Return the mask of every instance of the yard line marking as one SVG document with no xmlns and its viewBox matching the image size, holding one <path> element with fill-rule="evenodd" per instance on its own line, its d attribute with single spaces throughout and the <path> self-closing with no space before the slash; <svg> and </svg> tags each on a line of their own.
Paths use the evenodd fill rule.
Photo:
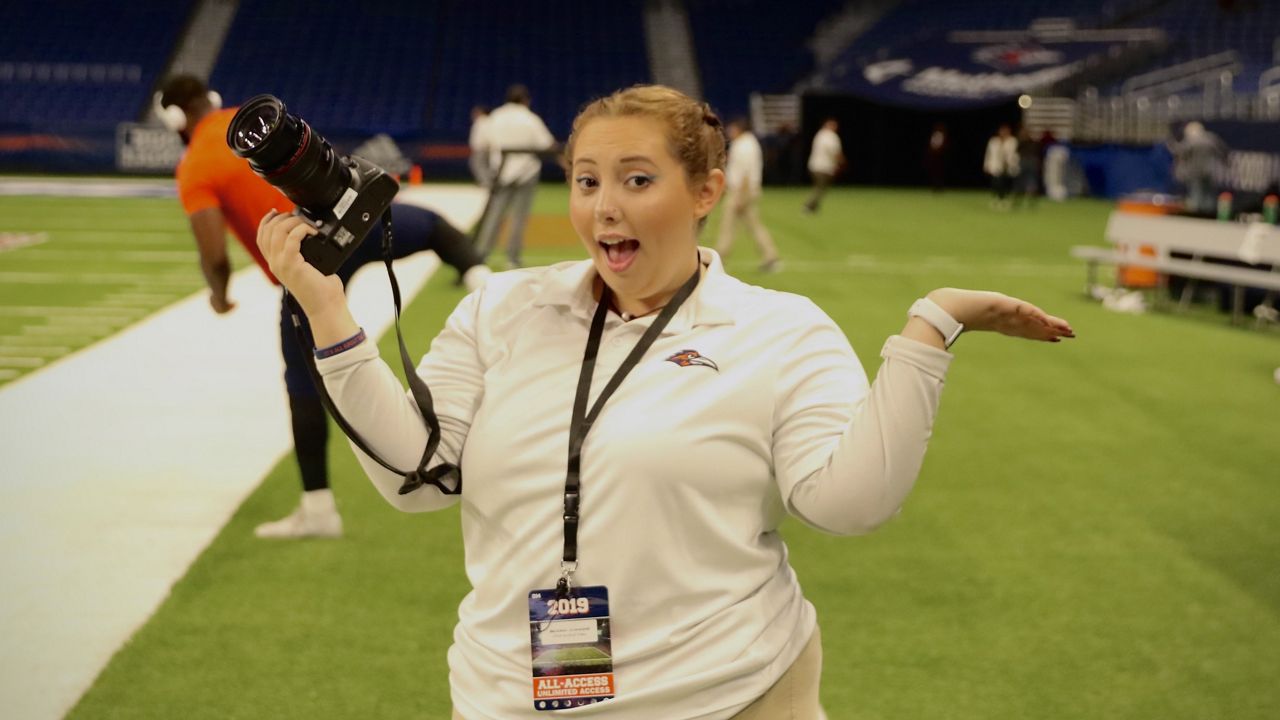
<svg viewBox="0 0 1280 720">
<path fill-rule="evenodd" d="M 83 306 L 28 306 L 8 307 L 0 306 L 0 316 L 38 317 L 57 316 L 119 315 L 124 309 L 117 307 Z"/>
<path fill-rule="evenodd" d="M 43 336 L 54 335 L 60 337 L 66 337 L 65 333 L 72 331 L 88 332 L 90 329 L 83 327 L 60 327 L 36 325 L 22 327 L 20 332 L 26 335 L 39 335 Z M 87 337 L 95 339 L 102 337 L 105 334 L 111 332 L 110 328 L 105 328 L 100 332 L 94 332 Z M 48 342 L 51 338 L 42 337 L 42 340 Z"/>
<path fill-rule="evenodd" d="M 105 306 L 104 309 L 108 309 L 118 312 L 144 314 L 156 311 L 160 306 L 169 304 L 177 299 L 174 295 L 159 295 L 150 297 L 150 303 L 146 306 L 139 306 L 137 299 L 119 300 L 103 299 L 99 304 Z"/>
<path fill-rule="evenodd" d="M 179 275 L 152 275 L 139 273 L 54 273 L 0 271 L 0 282 L 23 284 L 86 284 L 105 285 L 120 284 L 158 286 L 189 287 L 198 283 L 199 277 L 196 272 Z"/>
<path fill-rule="evenodd" d="M 46 361 L 44 358 L 34 357 L 12 356 L 0 356 L 0 366 L 6 367 L 35 368 L 44 365 Z"/>
<path fill-rule="evenodd" d="M 0 354 L 15 354 L 27 353 L 33 356 L 50 357 L 54 357 L 63 355 L 71 351 L 71 348 L 62 346 L 45 346 L 33 345 L 29 346 L 15 345 L 0 343 Z"/>
<path fill-rule="evenodd" d="M 195 251 L 183 250 L 123 250 L 119 251 L 103 250 L 72 250 L 37 248 L 25 251 L 17 259 L 22 260 L 58 262 L 130 262 L 184 264 L 198 262 L 198 255 Z"/>
<path fill-rule="evenodd" d="M 849 256 L 842 265 L 837 262 L 809 261 L 788 261 L 784 259 L 782 272 L 796 271 L 802 273 L 844 273 L 848 272 L 889 275 L 909 275 L 923 273 L 949 272 L 959 274 L 984 274 L 1018 276 L 1056 275 L 1072 274 L 1080 272 L 1079 265 L 1068 263 L 1014 263 L 1002 261 L 989 264 L 956 262 L 955 258 L 933 257 L 916 261 L 883 261 L 867 256 Z"/>
<path fill-rule="evenodd" d="M 0 380 L 7 380 L 16 377 L 20 374 L 19 371 L 6 369 L 0 369 Z"/>
<path fill-rule="evenodd" d="M 26 233 L 0 232 L 0 252 L 13 250 L 24 247 L 41 244 L 48 241 L 48 236 L 46 232 Z"/>
<path fill-rule="evenodd" d="M 59 246 L 97 247 L 106 244 L 182 247 L 195 247 L 188 232 L 160 232 L 146 233 L 124 232 L 110 232 L 92 233 L 81 231 L 52 230 Z M 76 237 L 63 237 L 69 233 Z"/>
<path fill-rule="evenodd" d="M 46 226 L 38 230 L 18 231 L 27 234 L 77 235 L 91 237 L 130 238 L 184 238 L 189 237 L 189 233 L 186 229 L 178 230 L 136 230 L 132 229 L 106 230 L 98 228 L 52 227 Z"/>
<path fill-rule="evenodd" d="M 91 337 L 67 335 L 57 336 L 43 335 L 39 336 L 23 335 L 0 335 L 0 343 L 17 346 L 30 344 L 35 345 L 39 344 L 48 345 L 52 344 L 76 346 L 92 341 Z"/>
<path fill-rule="evenodd" d="M 96 324 L 107 325 L 117 325 L 129 322 L 135 319 L 135 316 L 123 315 L 98 315 L 88 316 L 54 315 L 46 318 L 48 325 L 92 325 Z"/>
</svg>

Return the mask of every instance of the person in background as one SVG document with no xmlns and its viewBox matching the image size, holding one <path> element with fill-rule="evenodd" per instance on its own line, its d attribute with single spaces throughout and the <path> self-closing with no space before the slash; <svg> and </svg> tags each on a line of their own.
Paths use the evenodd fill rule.
<svg viewBox="0 0 1280 720">
<path fill-rule="evenodd" d="M 805 213 L 812 214 L 819 210 L 822 199 L 835 176 L 843 166 L 845 162 L 841 141 L 837 133 L 839 125 L 836 119 L 828 117 L 815 135 L 808 162 L 808 169 L 812 177 L 813 191 L 803 207 Z"/>
<path fill-rule="evenodd" d="M 742 219 L 755 240 L 760 259 L 760 269 L 764 272 L 774 272 L 780 269 L 780 262 L 775 244 L 769 232 L 760 220 L 758 206 L 761 195 L 763 160 L 761 146 L 744 117 L 737 117 L 727 125 L 727 135 L 730 141 L 726 170 L 726 188 L 725 199 L 721 216 L 717 251 L 723 259 L 728 257 L 733 245 L 736 221 Z"/>
<path fill-rule="evenodd" d="M 986 174 L 990 176 L 994 195 L 991 206 L 996 209 L 1009 209 L 1008 197 L 1019 168 L 1018 141 L 1013 135 L 1009 124 L 1000 124 L 996 135 L 989 139 L 985 152 L 983 169 Z"/>
<path fill-rule="evenodd" d="M 538 152 L 550 149 L 556 144 L 554 138 L 540 117 L 530 110 L 531 96 L 525 85 L 516 84 L 507 89 L 505 104 L 491 112 L 480 140 L 490 151 L 490 166 L 495 174 L 489 202 L 478 232 L 477 246 L 481 256 L 486 258 L 495 246 L 504 220 L 509 220 L 506 245 L 508 268 L 522 267 L 522 251 L 525 228 L 531 209 L 542 165 Z M 503 151 L 527 149 L 528 153 L 508 153 L 504 161 Z"/>
<path fill-rule="evenodd" d="M 1191 214 L 1203 216 L 1213 216 L 1216 211 L 1216 193 L 1217 181 L 1224 169 L 1227 155 L 1226 146 L 1217 135 L 1207 130 L 1201 122 L 1193 121 L 1185 124 L 1182 142 L 1170 142 L 1169 148 L 1174 158 L 1174 178 L 1186 187 L 1185 209 Z"/>
<path fill-rule="evenodd" d="M 939 121 L 934 126 L 929 138 L 925 154 L 925 165 L 931 188 L 936 193 L 941 193 L 945 187 L 947 154 L 950 148 L 946 125 Z"/>
<path fill-rule="evenodd" d="M 1032 138 L 1030 131 L 1025 126 L 1019 129 L 1017 141 L 1018 169 L 1015 187 L 1015 203 L 1032 208 L 1039 193 L 1041 170 L 1041 160 L 1043 151 L 1041 143 Z"/>
<path fill-rule="evenodd" d="M 201 267 L 210 291 L 209 304 L 218 315 L 233 311 L 236 306 L 229 293 L 231 269 L 227 248 L 227 231 L 232 233 L 272 282 L 279 285 L 255 241 L 258 223 L 269 212 L 290 214 L 295 207 L 281 192 L 254 173 L 246 161 L 234 155 L 226 143 L 227 131 L 236 108 L 220 109 L 221 99 L 193 75 L 178 75 L 166 80 L 156 100 L 158 115 L 168 128 L 179 133 L 187 147 L 176 169 L 179 201 L 187 214 L 199 254 Z M 341 537 L 344 526 L 330 487 L 327 462 L 328 419 L 294 331 L 290 314 L 282 298 L 280 314 L 280 339 L 294 448 L 303 490 L 300 505 L 283 519 L 259 525 L 254 532 L 261 538 Z M 467 287 L 479 287 L 489 273 L 465 236 L 433 211 L 411 205 L 392 203 L 395 257 L 433 249 L 442 261 L 456 268 Z M 334 277 L 344 286 L 357 269 L 366 263 L 382 261 L 380 224 Z"/>
<path fill-rule="evenodd" d="M 494 168 L 490 166 L 490 156 L 489 149 L 485 142 L 485 133 L 488 120 L 488 108 L 482 105 L 472 107 L 471 116 L 472 122 L 469 135 L 469 146 L 470 152 L 468 164 L 470 172 L 478 185 L 487 188 L 491 185 Z"/>
</svg>

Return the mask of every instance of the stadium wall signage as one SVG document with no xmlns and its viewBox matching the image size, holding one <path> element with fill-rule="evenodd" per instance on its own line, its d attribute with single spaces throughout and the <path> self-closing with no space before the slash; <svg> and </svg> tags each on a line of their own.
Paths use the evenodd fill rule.
<svg viewBox="0 0 1280 720">
<path fill-rule="evenodd" d="M 877 102 L 914 107 L 947 108 L 975 107 L 999 103 L 1067 79 L 1081 71 L 1090 57 L 1107 51 L 1115 43 L 1099 41 L 1042 42 L 1034 40 L 979 44 L 936 39 L 905 46 L 875 59 L 840 58 L 823 79 L 827 89 L 846 92 Z"/>
</svg>

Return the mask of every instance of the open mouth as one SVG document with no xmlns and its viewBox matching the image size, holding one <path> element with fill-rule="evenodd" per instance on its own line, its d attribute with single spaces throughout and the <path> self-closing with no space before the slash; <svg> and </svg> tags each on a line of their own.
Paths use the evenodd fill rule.
<svg viewBox="0 0 1280 720">
<path fill-rule="evenodd" d="M 604 252 L 607 265 L 612 272 L 622 272 L 629 268 L 638 253 L 639 243 L 636 239 L 622 238 L 608 238 L 597 241 Z"/>
</svg>

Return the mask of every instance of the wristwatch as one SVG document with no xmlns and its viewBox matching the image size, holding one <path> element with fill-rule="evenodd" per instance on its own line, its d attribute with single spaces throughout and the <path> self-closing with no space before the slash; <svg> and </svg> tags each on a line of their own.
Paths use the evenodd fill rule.
<svg viewBox="0 0 1280 720">
<path fill-rule="evenodd" d="M 916 300 L 908 310 L 908 317 L 919 317 L 936 329 L 944 337 L 944 347 L 949 348 L 956 340 L 964 329 L 963 324 L 959 322 L 935 302 L 927 298 L 921 298 Z"/>
</svg>

